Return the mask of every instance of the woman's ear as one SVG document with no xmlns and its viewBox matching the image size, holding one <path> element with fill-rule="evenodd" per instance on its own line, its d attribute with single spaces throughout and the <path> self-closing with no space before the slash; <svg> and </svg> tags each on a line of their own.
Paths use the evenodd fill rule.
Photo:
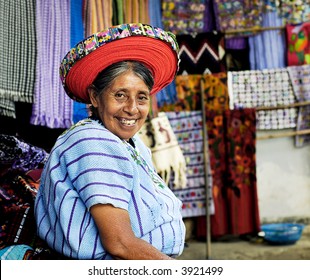
<svg viewBox="0 0 310 280">
<path fill-rule="evenodd" d="M 94 108 L 97 108 L 98 106 L 97 97 L 96 99 L 97 94 L 96 90 L 92 87 L 91 86 L 88 88 L 88 92 L 90 99 L 91 103 Z"/>
</svg>

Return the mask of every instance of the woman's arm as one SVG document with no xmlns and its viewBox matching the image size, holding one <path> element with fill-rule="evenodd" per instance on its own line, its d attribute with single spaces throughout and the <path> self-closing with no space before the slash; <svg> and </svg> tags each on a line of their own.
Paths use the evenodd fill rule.
<svg viewBox="0 0 310 280">
<path fill-rule="evenodd" d="M 98 204 L 91 207 L 90 211 L 98 228 L 103 246 L 115 259 L 132 260 L 173 260 L 170 257 L 162 253 L 150 244 L 143 240 L 135 237 L 131 227 L 130 218 L 127 211 L 123 209 L 115 207 L 109 204 Z"/>
</svg>

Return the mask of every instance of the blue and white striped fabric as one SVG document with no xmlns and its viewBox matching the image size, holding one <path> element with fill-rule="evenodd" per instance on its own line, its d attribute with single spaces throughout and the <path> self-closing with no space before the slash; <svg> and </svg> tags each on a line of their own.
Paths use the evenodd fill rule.
<svg viewBox="0 0 310 280">
<path fill-rule="evenodd" d="M 154 184 L 151 175 L 141 164 L 137 164 L 131 155 L 123 141 L 106 129 L 95 120 L 86 119 L 79 122 L 60 136 L 51 152 L 42 174 L 40 187 L 35 201 L 35 214 L 38 227 L 38 234 L 54 250 L 71 258 L 80 259 L 108 259 L 112 258 L 102 246 L 97 228 L 88 209 L 95 204 L 108 204 L 127 210 L 130 216 L 133 231 L 136 236 L 148 242 L 162 252 L 169 255 L 180 255 L 184 247 L 185 229 L 181 213 L 181 202 L 167 186 L 160 188 Z M 151 155 L 148 149 L 139 138 L 133 137 L 136 149 L 148 165 L 152 167 Z"/>
</svg>

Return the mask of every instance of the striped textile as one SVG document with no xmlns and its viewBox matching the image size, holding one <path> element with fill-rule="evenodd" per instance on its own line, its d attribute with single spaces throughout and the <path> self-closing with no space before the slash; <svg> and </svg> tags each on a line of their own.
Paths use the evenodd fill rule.
<svg viewBox="0 0 310 280">
<path fill-rule="evenodd" d="M 73 106 L 73 102 L 67 95 L 64 90 L 59 77 L 59 70 L 60 62 L 70 48 L 70 0 L 57 0 L 50 2 L 39 0 L 36 3 L 36 24 L 38 48 L 37 51 L 37 67 L 35 89 L 35 101 L 32 109 L 31 124 L 46 126 L 50 128 L 66 128 L 72 125 Z"/>
<path fill-rule="evenodd" d="M 99 203 L 112 205 L 126 210 L 129 214 L 135 236 L 148 242 L 167 255 L 178 255 L 182 253 L 184 244 L 185 229 L 180 211 L 181 203 L 167 186 L 162 188 L 155 185 L 152 178 L 153 172 L 148 172 L 145 166 L 137 163 L 131 153 L 138 153 L 148 164 L 148 168 L 152 168 L 151 155 L 149 151 L 139 138 L 133 137 L 136 148 L 131 147 L 94 120 L 86 119 L 78 123 L 58 138 L 42 174 L 41 183 L 35 204 L 35 214 L 38 227 L 38 234 L 53 249 L 69 258 L 82 259 L 108 259 L 112 258 L 102 245 L 97 228 L 89 212 L 90 207 Z"/>
<path fill-rule="evenodd" d="M 250 69 L 253 70 L 260 70 L 267 69 L 282 68 L 286 66 L 286 43 L 285 32 L 278 30 L 266 30 L 263 32 L 253 36 L 249 36 L 249 46 Z M 271 11 L 263 14 L 262 19 L 262 27 L 274 27 L 283 25 L 283 19 L 275 12 Z"/>
<path fill-rule="evenodd" d="M 0 49 L 1 47 L 0 58 L 1 63 L 0 72 L 0 114 L 6 116 L 16 118 L 15 111 L 14 101 L 26 102 L 31 103 L 33 100 L 33 92 L 35 80 L 36 52 L 35 19 L 35 0 L 26 1 L 20 0 L 12 1 L 0 0 Z"/>
</svg>

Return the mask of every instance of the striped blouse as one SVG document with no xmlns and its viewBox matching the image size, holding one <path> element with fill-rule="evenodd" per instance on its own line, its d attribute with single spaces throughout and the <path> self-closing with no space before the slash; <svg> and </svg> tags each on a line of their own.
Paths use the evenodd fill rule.
<svg viewBox="0 0 310 280">
<path fill-rule="evenodd" d="M 39 236 L 53 249 L 69 258 L 80 259 L 113 259 L 102 245 L 96 225 L 89 211 L 92 206 L 98 204 L 110 204 L 128 211 L 135 236 L 148 242 L 162 252 L 168 255 L 180 255 L 184 249 L 185 229 L 181 213 L 181 202 L 165 184 L 154 170 L 149 149 L 136 136 L 132 138 L 136 146 L 134 147 L 114 135 L 95 120 L 86 119 L 79 122 L 60 136 L 57 140 L 51 152 L 42 174 L 40 187 L 35 202 L 35 214 Z"/>
</svg>

